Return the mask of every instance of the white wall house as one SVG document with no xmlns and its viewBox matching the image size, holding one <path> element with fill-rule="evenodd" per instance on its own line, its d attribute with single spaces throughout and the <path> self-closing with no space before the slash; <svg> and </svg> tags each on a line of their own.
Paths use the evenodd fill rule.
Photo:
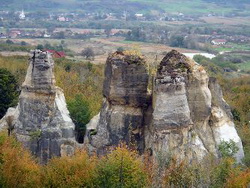
<svg viewBox="0 0 250 188">
<path fill-rule="evenodd" d="M 215 39 L 210 42 L 214 45 L 225 45 L 227 41 L 224 39 Z"/>
</svg>

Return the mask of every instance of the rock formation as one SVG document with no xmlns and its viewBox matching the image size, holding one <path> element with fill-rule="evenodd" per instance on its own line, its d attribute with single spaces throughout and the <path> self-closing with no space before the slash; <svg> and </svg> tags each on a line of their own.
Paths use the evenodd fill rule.
<svg viewBox="0 0 250 188">
<path fill-rule="evenodd" d="M 49 53 L 38 50 L 32 52 L 30 62 L 25 80 L 22 86 L 22 89 L 18 105 L 16 109 L 9 109 L 7 113 L 0 123 L 0 127 L 8 127 L 9 131 L 16 136 L 18 140 L 31 150 L 32 153 L 40 159 L 41 163 L 46 163 L 48 159 L 54 156 L 68 155 L 73 154 L 76 143 L 75 140 L 75 132 L 74 134 L 75 127 L 70 117 L 67 109 L 64 95 L 62 90 L 55 86 L 55 80 L 53 71 L 54 63 Z"/>
<path fill-rule="evenodd" d="M 100 115 L 96 117 L 91 123 L 91 128 L 88 128 L 88 136 L 85 143 L 89 149 L 95 150 L 100 153 L 108 147 L 117 145 L 119 142 L 124 141 L 128 144 L 133 143 L 140 152 L 150 150 L 155 157 L 159 154 L 167 156 L 175 156 L 180 160 L 185 158 L 192 162 L 193 160 L 198 161 L 202 160 L 207 154 L 212 154 L 217 157 L 219 157 L 218 147 L 222 140 L 227 141 L 233 140 L 237 145 L 239 150 L 235 156 L 239 162 L 244 156 L 242 144 L 234 125 L 231 112 L 229 107 L 223 98 L 221 89 L 214 78 L 209 78 L 204 68 L 178 52 L 173 50 L 162 60 L 153 83 L 153 91 L 151 96 L 147 96 L 148 75 L 144 64 L 144 60 L 135 56 L 128 56 L 116 53 L 110 56 L 107 61 L 105 75 L 106 77 L 104 85 L 104 103 Z"/>
<path fill-rule="evenodd" d="M 120 53 L 114 53 L 108 57 L 105 70 L 105 79 L 103 89 L 104 98 L 103 105 L 100 115 L 93 120 L 88 127 L 87 138 L 85 144 L 92 150 L 96 150 L 100 154 L 104 153 L 108 146 L 113 146 L 123 142 L 131 146 L 133 145 L 138 150 L 143 150 L 143 139 L 142 135 L 143 117 L 143 109 L 147 101 L 148 74 L 145 65 L 145 60 L 137 56 L 131 56 Z"/>
<path fill-rule="evenodd" d="M 153 92 L 152 121 L 148 128 L 148 132 L 146 138 L 146 147 L 152 149 L 154 154 L 163 153 L 178 156 L 179 159 L 200 160 L 209 153 L 213 154 L 217 157 L 219 157 L 218 145 L 223 141 L 228 141 L 233 140 L 239 148 L 236 158 L 240 161 L 244 155 L 241 141 L 234 126 L 230 109 L 226 102 L 224 101 L 220 87 L 214 78 L 209 78 L 204 68 L 176 51 L 172 51 L 161 61 L 155 80 Z"/>
</svg>

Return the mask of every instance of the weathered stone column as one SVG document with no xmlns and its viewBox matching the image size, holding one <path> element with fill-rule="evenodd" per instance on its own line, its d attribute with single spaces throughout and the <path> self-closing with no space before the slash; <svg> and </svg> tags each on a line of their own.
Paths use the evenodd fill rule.
<svg viewBox="0 0 250 188">
<path fill-rule="evenodd" d="M 109 146 L 115 146 L 122 142 L 141 151 L 142 151 L 144 146 L 142 133 L 143 119 L 143 108 L 147 101 L 148 72 L 145 65 L 145 60 L 139 56 L 131 55 L 127 55 L 117 52 L 109 56 L 106 63 L 105 74 L 105 79 L 103 89 L 104 100 L 100 115 L 100 116 L 95 122 L 90 129 L 94 129 L 96 130 L 89 131 L 87 137 L 85 144 L 90 148 L 97 151 L 100 154 L 104 153 Z"/>
<path fill-rule="evenodd" d="M 19 98 L 19 102 L 17 107 L 11 115 L 12 117 L 14 130 L 13 133 L 17 138 L 21 142 L 28 148 L 30 149 L 32 153 L 40 159 L 41 163 L 45 163 L 54 156 L 70 155 L 74 153 L 74 149 L 76 144 L 75 139 L 75 126 L 69 116 L 63 92 L 61 89 L 55 86 L 55 79 L 53 70 L 54 66 L 54 62 L 48 52 L 44 52 L 39 50 L 35 50 L 31 54 L 30 62 L 25 80 L 22 86 L 21 94 Z M 8 120 L 8 114 L 3 118 Z"/>
<path fill-rule="evenodd" d="M 180 160 L 187 159 L 191 162 L 201 160 L 209 153 L 219 158 L 218 146 L 223 140 L 228 141 L 231 139 L 236 142 L 239 148 L 239 152 L 235 155 L 239 162 L 244 155 L 241 141 L 234 126 L 233 120 L 231 118 L 231 113 L 223 98 L 219 85 L 213 84 L 214 80 L 209 78 L 203 67 L 174 50 L 167 54 L 160 64 L 154 84 L 153 94 L 152 115 L 152 123 L 147 127 L 145 135 L 146 144 L 146 148 L 151 150 L 155 156 L 159 154 L 167 156 L 173 156 Z"/>
</svg>

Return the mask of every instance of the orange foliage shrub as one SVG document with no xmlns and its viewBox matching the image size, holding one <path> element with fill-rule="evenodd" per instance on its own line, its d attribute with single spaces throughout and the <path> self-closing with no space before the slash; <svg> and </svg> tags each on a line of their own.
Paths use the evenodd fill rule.
<svg viewBox="0 0 250 188">
<path fill-rule="evenodd" d="M 245 188 L 249 187 L 250 183 L 250 169 L 248 169 L 242 172 L 243 173 L 237 174 L 238 175 L 233 174 L 229 177 L 227 183 L 225 187 L 230 188 Z"/>
<path fill-rule="evenodd" d="M 41 171 L 40 167 L 35 161 L 32 157 L 30 153 L 19 144 L 15 139 L 11 137 L 7 137 L 7 134 L 1 132 L 0 137 L 0 177 L 2 177 L 2 183 L 1 181 L 3 187 L 13 187 L 17 188 L 22 187 L 26 188 L 28 187 L 30 188 L 41 187 L 41 178 L 40 180 Z"/>
</svg>

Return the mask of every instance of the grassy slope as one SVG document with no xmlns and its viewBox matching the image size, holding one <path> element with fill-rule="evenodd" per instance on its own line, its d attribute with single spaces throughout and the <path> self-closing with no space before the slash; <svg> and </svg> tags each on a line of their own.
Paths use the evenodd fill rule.
<svg viewBox="0 0 250 188">
<path fill-rule="evenodd" d="M 123 0 L 125 1 L 107 0 L 103 1 L 97 0 L 88 1 L 78 0 L 47 0 L 43 1 L 33 0 L 25 0 L 21 1 L 17 0 L 0 0 L 0 3 L 3 3 L 5 9 L 22 9 L 33 10 L 37 9 L 42 10 L 48 10 L 53 9 L 57 11 L 68 10 L 82 10 L 89 11 L 87 10 L 104 11 L 116 11 L 133 10 L 139 12 L 145 13 L 154 10 L 162 11 L 166 11 L 172 13 L 180 12 L 187 13 L 207 13 L 211 12 L 222 13 L 226 13 L 235 10 L 235 6 L 220 6 L 213 3 L 207 3 L 202 0 L 157 0 L 159 1 L 151 0 Z M 244 10 L 248 12 L 248 9 Z"/>
</svg>

